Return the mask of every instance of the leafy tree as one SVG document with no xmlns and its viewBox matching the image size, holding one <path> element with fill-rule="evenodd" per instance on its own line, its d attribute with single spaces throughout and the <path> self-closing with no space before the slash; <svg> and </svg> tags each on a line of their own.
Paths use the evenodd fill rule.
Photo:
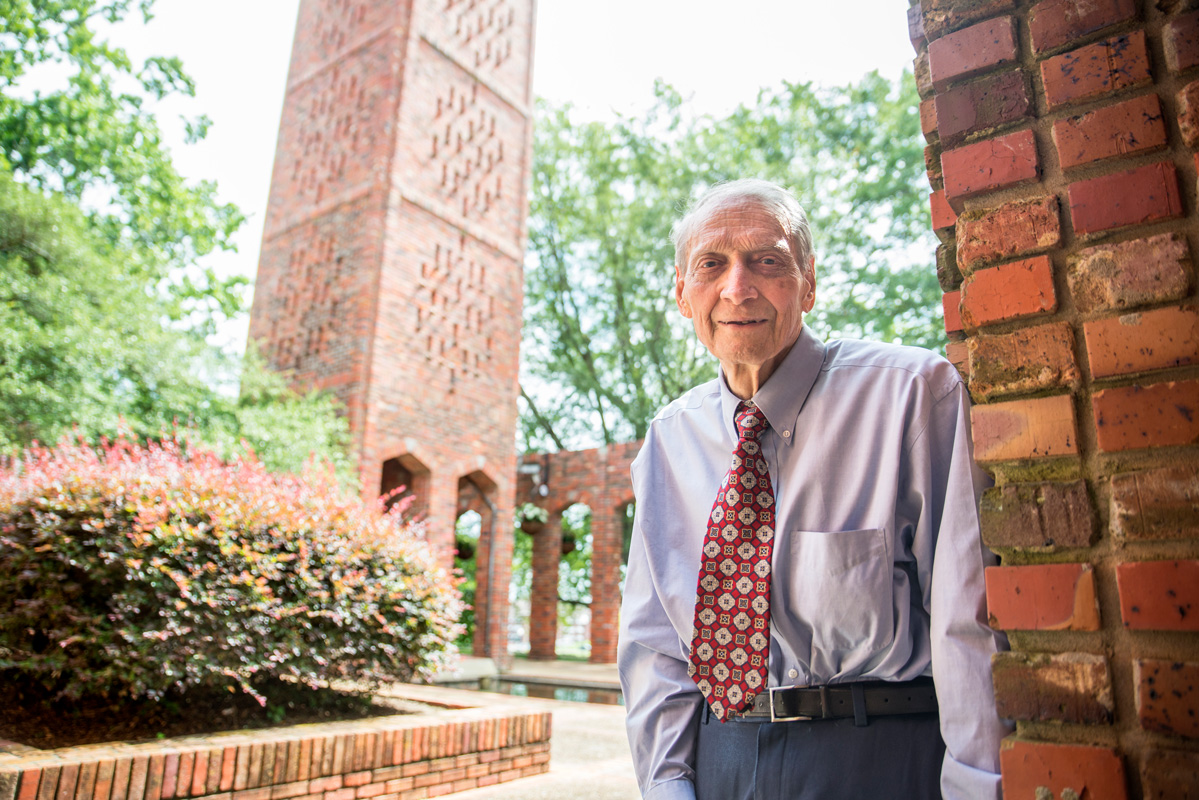
<svg viewBox="0 0 1199 800">
<path fill-rule="evenodd" d="M 106 256 L 120 256 L 126 272 L 165 294 L 166 310 L 175 320 L 187 319 L 200 334 L 212 331 L 215 311 L 230 316 L 242 306 L 243 277 L 223 279 L 196 265 L 196 259 L 218 248 L 232 248 L 231 237 L 244 218 L 234 205 L 217 202 L 214 182 L 187 184 L 177 171 L 162 140 L 153 105 L 170 94 L 194 95 L 194 84 L 177 58 L 155 57 L 138 66 L 125 52 L 98 37 L 97 25 L 122 22 L 135 5 L 145 20 L 151 19 L 152 0 L 0 0 L 0 164 L 29 184 L 58 192 L 89 210 L 89 222 L 100 235 Z M 45 70 L 66 71 L 66 78 L 50 90 L 29 88 Z M 200 117 L 186 122 L 190 142 L 204 138 L 210 121 Z"/>
<path fill-rule="evenodd" d="M 794 189 L 809 214 L 816 242 L 818 303 L 808 322 L 818 334 L 882 339 L 932 347 L 941 341 L 936 272 L 923 261 L 932 250 L 914 82 L 909 78 L 896 85 L 873 73 L 854 86 L 824 90 L 800 83 L 762 91 L 755 101 L 722 118 L 693 115 L 673 88 L 658 84 L 655 104 L 644 117 L 577 123 L 569 107 L 538 106 L 527 270 L 523 434 L 529 447 L 578 447 L 641 438 L 656 409 L 714 373 L 714 364 L 675 309 L 669 228 L 692 198 L 716 182 L 749 176 L 776 180 Z"/>
</svg>

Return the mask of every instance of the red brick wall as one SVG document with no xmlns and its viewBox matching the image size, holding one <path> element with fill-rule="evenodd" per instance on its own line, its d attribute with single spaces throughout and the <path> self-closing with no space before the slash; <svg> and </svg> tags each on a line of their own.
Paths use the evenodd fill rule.
<svg viewBox="0 0 1199 800">
<path fill-rule="evenodd" d="M 1199 796 L 1199 391 L 1199 327 L 1192 250 L 1197 241 L 1195 148 L 1199 147 L 1199 18 L 1195 3 L 1164 0 L 915 0 L 909 14 L 932 194 L 930 198 L 952 359 L 969 379 L 977 459 L 997 481 L 982 499 L 983 538 L 1003 559 L 986 577 L 992 623 L 1008 633 L 1013 649 L 993 661 L 999 713 L 1018 722 L 1001 755 L 1007 800 L 1054 798 L 1193 798 Z"/>
<path fill-rule="evenodd" d="M 478 654 L 504 656 L 513 513 L 516 400 L 526 202 L 531 140 L 533 0 L 304 0 L 300 10 L 270 196 L 250 330 L 274 369 L 291 371 L 297 386 L 332 390 L 347 405 L 366 497 L 386 488 L 383 464 L 394 458 L 420 465 L 417 506 L 425 511 L 431 539 L 450 563 L 460 488 L 466 479 L 488 492 L 483 527 L 495 534 L 479 543 L 478 619 L 490 620 L 475 643 Z M 487 583 L 492 549 L 495 592 Z"/>
<path fill-rule="evenodd" d="M 551 714 L 547 713 L 488 715 L 468 710 L 442 713 L 455 720 L 432 721 L 418 716 L 388 717 L 353 723 L 334 723 L 273 730 L 201 736 L 143 744 L 110 744 L 13 755 L 0 762 L 0 800 L 182 800 L 190 797 L 199 800 L 418 800 L 496 784 L 549 771 Z"/>
</svg>

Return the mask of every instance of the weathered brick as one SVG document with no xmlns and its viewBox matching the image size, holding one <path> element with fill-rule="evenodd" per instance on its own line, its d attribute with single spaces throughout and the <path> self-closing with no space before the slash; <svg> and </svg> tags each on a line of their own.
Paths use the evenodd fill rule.
<svg viewBox="0 0 1199 800">
<path fill-rule="evenodd" d="M 938 190 L 930 193 L 930 208 L 932 220 L 932 226 L 935 231 L 953 228 L 957 220 L 957 216 L 946 199 L 944 190 Z"/>
<path fill-rule="evenodd" d="M 1111 452 L 1153 447 L 1189 445 L 1199 443 L 1199 380 L 1157 383 L 1145 386 L 1135 385 L 1102 390 L 1093 394 L 1092 401 L 1100 451 Z"/>
<path fill-rule="evenodd" d="M 924 156 L 926 172 L 926 176 L 930 185 L 935 187 L 941 185 L 943 177 L 941 171 L 941 167 L 940 160 L 941 150 L 939 145 L 929 145 L 924 148 Z"/>
<path fill-rule="evenodd" d="M 1031 118 L 1033 109 L 1026 83 L 1020 70 L 1010 70 L 943 91 L 935 96 L 935 122 L 941 144 L 945 147 L 954 147 L 970 135 L 987 132 Z"/>
<path fill-rule="evenodd" d="M 1132 308 L 1141 305 L 1179 299 L 1187 295 L 1190 279 L 1191 263 L 1188 243 L 1182 235 L 1170 233 L 1112 245 L 1101 245 L 1083 250 L 1071 259 L 1068 280 L 1075 305 L 1084 312 L 1108 309 L 1119 310 Z"/>
<path fill-rule="evenodd" d="M 1045 60 L 1041 65 L 1041 75 L 1045 100 L 1051 110 L 1073 103 L 1080 102 L 1113 92 L 1149 84 L 1152 80 L 1148 50 L 1144 31 L 1135 31 Z"/>
<path fill-rule="evenodd" d="M 1051 262 L 1046 255 L 1032 258 L 975 271 L 964 279 L 962 286 L 961 317 L 966 330 L 972 330 L 982 326 L 1053 312 L 1057 307 L 1056 290 L 1054 286 Z"/>
<path fill-rule="evenodd" d="M 1017 54 L 1017 49 L 1014 18 L 1005 16 L 987 20 L 944 36 L 931 42 L 928 47 L 930 75 L 934 88 L 940 91 L 951 82 L 964 79 L 1015 61 Z"/>
<path fill-rule="evenodd" d="M 1199 10 L 1180 15 L 1163 27 L 1163 41 L 1167 65 L 1170 71 L 1176 73 L 1185 71 L 1199 65 Z"/>
<path fill-rule="evenodd" d="M 1016 201 L 991 208 L 966 211 L 957 218 L 956 239 L 957 263 L 963 275 L 968 275 L 976 268 L 1017 256 L 1027 255 L 1057 246 L 1060 242 L 1059 202 L 1056 195 Z"/>
<path fill-rule="evenodd" d="M 1069 395 L 1058 396 L 974 406 L 971 410 L 971 421 L 975 444 L 975 459 L 981 463 L 989 463 L 1011 460 L 1076 455 L 1078 451 L 1074 405 Z"/>
<path fill-rule="evenodd" d="M 1095 588 L 1093 568 L 1088 564 L 1073 563 L 986 568 L 985 576 L 987 604 L 991 626 L 1003 630 L 1100 630 L 1099 608 Z"/>
<path fill-rule="evenodd" d="M 927 142 L 932 143 L 939 141 L 939 135 L 937 131 L 937 121 L 935 103 L 935 97 L 920 101 L 919 108 L 919 113 L 921 125 L 921 132 Z"/>
<path fill-rule="evenodd" d="M 1132 225 L 1148 223 L 1182 216 L 1184 212 L 1180 195 L 1176 168 L 1171 162 L 1163 161 L 1136 168 L 1077 182 L 1068 187 L 1070 210 L 1075 232 L 1081 235 L 1096 233 Z"/>
<path fill-rule="evenodd" d="M 128 800 L 140 800 L 144 799 L 148 776 L 150 761 L 148 756 L 140 756 L 133 759 L 128 788 Z"/>
<path fill-rule="evenodd" d="M 1199 466 L 1193 464 L 1188 466 L 1175 466 L 1115 475 L 1111 479 L 1110 510 L 1111 527 L 1115 536 L 1122 540 L 1154 540 L 1199 538 Z"/>
<path fill-rule="evenodd" d="M 929 98 L 933 93 L 933 89 L 929 58 L 927 49 L 918 54 L 913 63 L 913 74 L 917 85 L 918 95 L 922 98 Z"/>
<path fill-rule="evenodd" d="M 983 543 L 992 548 L 1017 548 L 1051 550 L 1089 547 L 1095 540 L 1096 524 L 1085 481 L 1068 483 L 1011 484 L 987 489 L 981 498 L 980 519 Z"/>
<path fill-rule="evenodd" d="M 936 39 L 950 32 L 979 21 L 993 17 L 1010 10 L 1015 6 L 1015 0 L 973 0 L 967 3 L 960 0 L 926 0 L 919 4 L 923 11 L 923 29 L 928 39 Z"/>
<path fill-rule="evenodd" d="M 1097 378 L 1145 372 L 1199 363 L 1199 310 L 1194 307 L 1168 307 L 1091 321 L 1083 324 L 1091 373 Z"/>
<path fill-rule="evenodd" d="M 1105 724 L 1112 720 L 1115 711 L 1110 672 L 1104 656 L 1081 653 L 1046 654 L 1015 652 L 999 652 L 991 661 L 997 713 L 1002 718 L 1029 721 L 1055 721 L 1090 724 Z"/>
<path fill-rule="evenodd" d="M 62 768 L 59 778 L 56 796 L 58 800 L 74 800 L 75 790 L 77 785 L 80 767 L 79 763 L 67 763 Z"/>
<path fill-rule="evenodd" d="M 193 772 L 196 761 L 197 753 L 193 752 L 189 752 L 180 755 L 177 787 L 172 796 L 177 797 L 186 797 L 190 795 L 190 790 L 193 778 Z"/>
<path fill-rule="evenodd" d="M 942 167 L 946 198 L 950 203 L 979 194 L 1036 180 L 1039 175 L 1040 163 L 1034 135 L 1031 130 L 1021 130 L 948 150 L 942 153 Z"/>
<path fill-rule="evenodd" d="M 1059 120 L 1053 124 L 1052 133 L 1062 169 L 1068 169 L 1107 159 L 1162 149 L 1167 143 L 1165 122 L 1160 102 L 1156 94 L 1149 94 L 1074 117 Z"/>
<path fill-rule="evenodd" d="M 1068 798 L 1084 798 L 1088 800 L 1128 800 L 1123 762 L 1115 748 L 1025 741 L 1009 738 L 1002 741 L 1000 754 L 1003 797 L 1009 800 L 1064 800 Z"/>
<path fill-rule="evenodd" d="M 75 800 L 92 800 L 96 782 L 97 762 L 86 762 L 81 765 L 75 792 Z"/>
<path fill-rule="evenodd" d="M 966 341 L 951 341 L 946 344 L 945 349 L 945 356 L 958 370 L 964 379 L 969 377 L 968 347 Z"/>
<path fill-rule="evenodd" d="M 166 754 L 151 756 L 147 776 L 145 792 L 144 796 L 145 800 L 159 800 L 162 796 L 161 792 L 164 774 Z"/>
<path fill-rule="evenodd" d="M 1180 561 L 1163 560 L 1125 563 L 1117 565 L 1116 574 L 1124 627 L 1132 630 L 1199 631 L 1199 561 L 1192 560 Z"/>
<path fill-rule="evenodd" d="M 98 765 L 96 783 L 92 795 L 93 800 L 109 800 L 115 775 L 116 762 L 112 759 L 107 759 L 102 761 Z"/>
<path fill-rule="evenodd" d="M 181 760 L 180 754 L 176 753 L 170 753 L 165 756 L 164 760 L 163 775 L 160 796 L 163 800 L 169 800 L 175 797 L 175 792 L 177 787 Z"/>
<path fill-rule="evenodd" d="M 42 772 L 42 769 L 30 768 L 25 770 L 21 773 L 20 784 L 17 791 L 16 800 L 35 800 L 38 796 L 39 784 Z"/>
<path fill-rule="evenodd" d="M 961 287 L 962 275 L 957 265 L 956 246 L 952 242 L 939 244 L 936 251 L 936 257 L 938 280 L 943 291 L 952 291 Z"/>
<path fill-rule="evenodd" d="M 960 311 L 961 291 L 954 291 L 945 293 L 942 300 L 943 307 L 944 325 L 947 333 L 953 333 L 962 330 L 962 321 Z"/>
<path fill-rule="evenodd" d="M 970 392 L 978 400 L 1001 395 L 1025 393 L 1060 387 L 1075 389 L 1081 384 L 1081 375 L 1075 362 L 1073 333 L 1067 323 L 1054 323 L 1022 329 L 1008 334 L 975 336 L 968 340 L 970 364 Z"/>
<path fill-rule="evenodd" d="M 38 786 L 37 800 L 55 800 L 57 793 L 58 783 L 62 770 L 62 766 L 51 766 L 42 768 Z"/>
<path fill-rule="evenodd" d="M 911 6 L 907 11 L 907 18 L 909 39 L 917 52 L 924 46 L 926 40 L 926 35 L 924 29 L 923 18 L 923 14 L 919 5 Z"/>
<path fill-rule="evenodd" d="M 132 769 L 132 759 L 128 758 L 119 758 L 115 760 L 113 782 L 109 800 L 126 800 L 129 796 L 128 792 Z"/>
<path fill-rule="evenodd" d="M 17 790 L 20 777 L 20 773 L 15 771 L 0 771 L 0 800 L 16 800 Z"/>
<path fill-rule="evenodd" d="M 1144 752 L 1140 772 L 1141 786 L 1146 800 L 1195 800 L 1195 788 L 1199 786 L 1199 752 L 1149 748 Z"/>
<path fill-rule="evenodd" d="M 1033 51 L 1039 54 L 1056 49 L 1082 37 L 1119 23 L 1135 19 L 1137 10 L 1135 0 L 1046 0 L 1033 7 L 1029 17 L 1029 30 Z"/>
<path fill-rule="evenodd" d="M 1199 739 L 1199 664 L 1171 660 L 1137 659 L 1134 663 L 1134 680 L 1137 690 L 1137 711 L 1142 729 Z"/>
<path fill-rule="evenodd" d="M 1192 149 L 1199 149 L 1199 81 L 1193 81 L 1177 93 L 1178 122 L 1179 128 L 1185 144 Z"/>
</svg>

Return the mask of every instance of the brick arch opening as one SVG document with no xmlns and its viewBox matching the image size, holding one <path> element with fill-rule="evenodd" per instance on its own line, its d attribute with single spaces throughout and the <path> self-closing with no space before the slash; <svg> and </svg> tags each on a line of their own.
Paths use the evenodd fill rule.
<svg viewBox="0 0 1199 800">
<path fill-rule="evenodd" d="M 429 500 L 430 469 L 414 455 L 405 454 L 385 460 L 382 465 L 379 491 L 379 495 L 384 498 L 385 507 L 390 508 L 398 503 L 409 501 L 408 516 L 413 518 L 422 516 L 427 513 Z"/>
<path fill-rule="evenodd" d="M 499 523 L 499 509 L 497 505 L 497 483 L 485 471 L 477 470 L 458 478 L 456 522 L 470 514 L 477 514 L 479 528 L 476 548 L 473 554 L 474 564 L 475 589 L 473 601 L 475 628 L 472 638 L 473 653 L 506 653 L 506 634 L 507 580 L 509 565 L 499 565 L 496 556 L 498 539 L 503 535 Z"/>
</svg>

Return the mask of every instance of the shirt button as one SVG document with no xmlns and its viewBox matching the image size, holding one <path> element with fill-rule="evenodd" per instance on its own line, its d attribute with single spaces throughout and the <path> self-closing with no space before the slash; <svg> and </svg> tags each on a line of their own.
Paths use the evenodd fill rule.
<svg viewBox="0 0 1199 800">
<path fill-rule="evenodd" d="M 784 430 L 782 434 L 784 438 L 789 438 L 791 434 L 791 430 Z"/>
<path fill-rule="evenodd" d="M 788 677 L 793 679 L 798 677 L 798 673 L 797 669 L 793 668 L 787 671 Z"/>
</svg>

